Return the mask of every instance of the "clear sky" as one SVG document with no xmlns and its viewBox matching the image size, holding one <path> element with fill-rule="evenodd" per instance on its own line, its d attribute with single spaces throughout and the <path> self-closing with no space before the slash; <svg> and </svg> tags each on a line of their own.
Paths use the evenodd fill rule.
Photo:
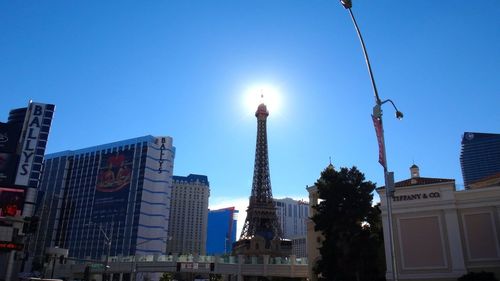
<svg viewBox="0 0 500 281">
<path fill-rule="evenodd" d="M 256 134 L 255 108 L 245 106 L 245 92 L 269 84 L 278 91 L 281 102 L 279 109 L 271 110 L 268 120 L 268 135 L 271 179 L 274 197 L 307 198 L 306 185 L 313 185 L 331 158 L 335 167 L 356 165 L 371 181 L 383 186 L 383 169 L 378 163 L 378 150 L 371 115 L 374 99 L 361 48 L 348 12 L 337 1 L 275 0 L 150 1 L 0 1 L 0 121 L 6 121 L 9 109 L 27 106 L 28 100 L 57 104 L 48 145 L 48 153 L 91 146 L 149 134 L 172 136 L 177 149 L 174 174 L 184 176 L 192 173 L 208 175 L 211 186 L 210 206 L 217 207 L 245 204 L 251 188 Z M 406 115 L 402 121 L 395 120 L 393 109 L 386 103 L 384 119 L 388 164 L 398 181 L 409 177 L 409 167 L 414 163 L 420 166 L 421 176 L 456 179 L 458 184 L 463 183 L 459 160 L 461 135 L 466 131 L 500 133 L 500 0 L 472 1 L 461 0 L 427 1 L 354 1 L 353 9 L 366 42 L 381 98 L 393 100 Z"/>
</svg>

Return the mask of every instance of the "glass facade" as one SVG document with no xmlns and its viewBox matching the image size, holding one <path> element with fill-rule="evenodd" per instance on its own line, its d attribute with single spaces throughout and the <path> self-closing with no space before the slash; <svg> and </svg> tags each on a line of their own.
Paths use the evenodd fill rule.
<svg viewBox="0 0 500 281">
<path fill-rule="evenodd" d="M 464 184 L 467 187 L 474 182 L 496 174 L 500 172 L 500 134 L 475 133 L 469 132 L 465 132 L 462 139 L 462 146 L 460 158 Z"/>
<path fill-rule="evenodd" d="M 175 151 L 170 137 L 160 137 L 146 136 L 138 138 L 88 148 L 75 151 L 68 151 L 47 155 L 38 198 L 37 213 L 42 219 L 33 247 L 36 255 L 41 255 L 46 247 L 57 247 L 69 249 L 69 257 L 100 259 L 109 254 L 109 256 L 143 254 L 165 254 L 171 191 L 172 187 L 172 173 Z M 112 242 L 109 250 L 107 246 L 108 239 Z"/>
<path fill-rule="evenodd" d="M 207 255 L 213 255 L 230 254 L 232 249 L 232 245 L 236 240 L 237 218 L 239 211 L 232 207 L 214 210 L 209 210 L 208 215 L 207 241 L 207 245 L 206 249 Z"/>
</svg>

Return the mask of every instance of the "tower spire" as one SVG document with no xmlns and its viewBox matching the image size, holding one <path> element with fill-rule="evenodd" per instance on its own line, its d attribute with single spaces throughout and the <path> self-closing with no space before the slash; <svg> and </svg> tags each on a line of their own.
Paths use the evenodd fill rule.
<svg viewBox="0 0 500 281">
<path fill-rule="evenodd" d="M 244 223 L 239 241 L 234 246 L 233 251 L 237 254 L 269 254 L 275 256 L 283 255 L 287 251 L 291 250 L 291 243 L 282 240 L 282 231 L 277 217 L 275 204 L 273 198 L 270 178 L 267 135 L 267 119 L 269 113 L 265 104 L 261 103 L 258 107 L 255 115 L 257 119 L 257 133 L 255 155 L 254 170 L 251 195 L 249 199 L 249 205 L 247 209 L 247 215 Z M 290 249 L 287 249 L 288 245 Z"/>
</svg>

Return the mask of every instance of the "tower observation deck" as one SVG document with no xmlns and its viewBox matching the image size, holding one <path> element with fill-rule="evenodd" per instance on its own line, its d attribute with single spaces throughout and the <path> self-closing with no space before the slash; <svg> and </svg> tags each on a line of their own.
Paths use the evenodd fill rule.
<svg viewBox="0 0 500 281">
<path fill-rule="evenodd" d="M 254 170 L 252 188 L 246 219 L 242 229 L 240 238 L 233 246 L 233 254 L 254 255 L 287 256 L 291 253 L 291 241 L 282 239 L 282 231 L 278 219 L 273 199 L 270 179 L 266 121 L 269 113 L 265 104 L 261 103 L 258 107 L 255 115 L 257 119 L 257 133 L 255 157 Z"/>
</svg>

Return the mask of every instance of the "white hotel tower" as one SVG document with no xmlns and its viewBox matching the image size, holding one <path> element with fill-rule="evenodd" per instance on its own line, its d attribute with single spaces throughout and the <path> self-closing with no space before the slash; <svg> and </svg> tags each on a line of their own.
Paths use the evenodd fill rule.
<svg viewBox="0 0 500 281">
<path fill-rule="evenodd" d="M 110 248 L 108 254 L 112 256 L 147 255 L 165 255 L 172 185 L 172 174 L 175 152 L 171 137 L 145 136 L 72 151 L 66 151 L 45 155 L 44 168 L 39 191 L 36 213 L 41 219 L 40 227 L 33 237 L 30 251 L 42 258 L 47 247 L 57 247 L 69 249 L 69 257 L 101 259 L 107 254 L 106 240 L 109 236 Z"/>
</svg>

